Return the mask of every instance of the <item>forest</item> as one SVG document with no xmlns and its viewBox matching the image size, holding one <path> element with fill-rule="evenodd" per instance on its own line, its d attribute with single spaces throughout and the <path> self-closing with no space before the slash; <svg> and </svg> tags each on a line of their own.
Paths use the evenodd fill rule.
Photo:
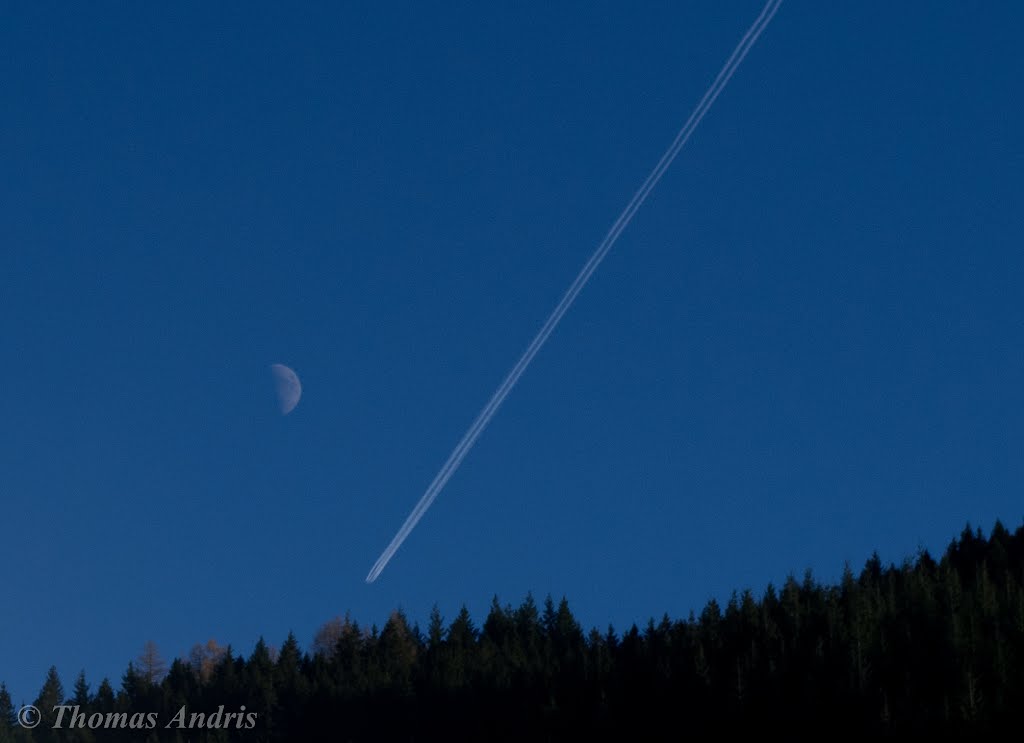
<svg viewBox="0 0 1024 743">
<path fill-rule="evenodd" d="M 1011 532 L 997 521 L 988 536 L 967 526 L 938 559 L 923 550 L 899 564 L 884 564 L 875 553 L 857 573 L 847 565 L 838 584 L 819 584 L 809 572 L 766 587 L 761 595 L 736 591 L 723 606 L 714 599 L 690 617 L 650 619 L 643 627 L 583 629 L 565 599 L 536 601 L 529 595 L 516 607 L 495 600 L 480 624 L 464 608 L 448 623 L 435 608 L 424 629 L 396 610 L 381 627 L 361 625 L 349 616 L 324 623 L 306 651 L 291 633 L 277 649 L 260 639 L 248 658 L 211 640 L 167 664 L 150 642 L 114 684 L 106 678 L 93 686 L 81 671 L 66 690 L 57 669 L 52 667 L 33 703 L 43 717 L 31 731 L 17 722 L 20 706 L 0 684 L 0 743 L 19 741 L 575 740 L 584 738 L 679 739 L 687 735 L 774 729 L 864 734 L 927 733 L 974 735 L 1024 723 L 1024 525 Z"/>
</svg>

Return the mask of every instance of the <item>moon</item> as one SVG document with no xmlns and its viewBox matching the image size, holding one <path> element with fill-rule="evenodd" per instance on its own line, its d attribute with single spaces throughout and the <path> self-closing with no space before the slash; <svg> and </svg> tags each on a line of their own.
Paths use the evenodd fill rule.
<svg viewBox="0 0 1024 743">
<path fill-rule="evenodd" d="M 302 388 L 298 377 L 292 369 L 282 364 L 276 363 L 270 367 L 274 380 L 279 409 L 282 415 L 287 415 L 295 408 L 299 401 L 302 393 Z"/>
</svg>

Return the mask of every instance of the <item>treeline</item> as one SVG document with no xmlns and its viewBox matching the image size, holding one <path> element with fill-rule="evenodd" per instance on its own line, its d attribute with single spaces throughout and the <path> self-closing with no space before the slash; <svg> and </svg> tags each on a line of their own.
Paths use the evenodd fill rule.
<svg viewBox="0 0 1024 743">
<path fill-rule="evenodd" d="M 425 629 L 410 624 L 400 611 L 392 614 L 382 628 L 361 626 L 347 617 L 322 626 L 308 653 L 291 634 L 277 650 L 260 640 L 248 658 L 211 642 L 165 667 L 151 644 L 127 669 L 117 690 L 104 679 L 93 692 L 82 673 L 67 696 L 53 668 L 35 702 L 44 720 L 30 733 L 17 724 L 17 709 L 0 686 L 0 741 L 123 741 L 478 740 L 569 740 L 613 737 L 655 739 L 744 729 L 869 734 L 893 732 L 975 734 L 988 730 L 1019 729 L 1024 719 L 1024 526 L 1011 533 L 997 522 L 989 537 L 967 528 L 937 561 L 925 551 L 900 565 L 884 565 L 875 554 L 857 575 L 847 567 L 838 585 L 820 585 L 810 574 L 768 587 L 760 598 L 747 591 L 733 595 L 724 607 L 712 599 L 699 614 L 683 619 L 664 618 L 624 631 L 583 631 L 566 601 L 536 603 L 529 595 L 517 608 L 495 602 L 479 627 L 464 608 L 449 624 L 434 610 Z M 116 727 L 154 714 L 158 726 Z M 55 704 L 67 706 L 61 729 L 53 730 Z M 114 728 L 90 726 L 90 722 L 113 722 Z M 68 727 L 72 710 L 82 725 Z"/>
</svg>

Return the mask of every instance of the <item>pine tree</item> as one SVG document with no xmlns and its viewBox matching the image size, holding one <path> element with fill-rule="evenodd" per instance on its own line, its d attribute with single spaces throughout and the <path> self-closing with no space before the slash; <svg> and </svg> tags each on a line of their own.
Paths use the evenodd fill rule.
<svg viewBox="0 0 1024 743">
<path fill-rule="evenodd" d="M 496 595 L 492 599 L 491 607 L 482 629 L 480 641 L 480 668 L 489 679 L 489 686 L 497 689 L 508 690 L 513 684 L 514 675 L 524 667 L 524 659 L 520 645 L 516 640 L 515 627 L 511 607 L 502 608 Z"/>
<path fill-rule="evenodd" d="M 492 599 L 490 609 L 482 628 L 482 637 L 491 643 L 496 648 L 503 648 L 507 646 L 514 632 L 511 608 L 503 608 L 496 595 Z"/>
<path fill-rule="evenodd" d="M 116 705 L 116 700 L 114 691 L 112 686 L 107 678 L 103 678 L 98 688 L 95 696 L 93 700 L 93 704 L 97 711 L 105 713 L 113 711 Z"/>
<path fill-rule="evenodd" d="M 90 704 L 91 699 L 89 686 L 86 680 L 84 668 L 77 676 L 73 690 L 72 703 L 84 708 Z"/>
<path fill-rule="evenodd" d="M 0 681 L 0 743 L 13 743 L 16 723 L 16 713 L 9 693 L 4 683 Z"/>
<path fill-rule="evenodd" d="M 447 642 L 453 646 L 465 652 L 469 651 L 475 643 L 477 639 L 477 631 L 467 608 L 464 604 L 448 630 Z"/>
<path fill-rule="evenodd" d="M 93 710 L 92 701 L 84 670 L 82 670 L 76 678 L 71 699 L 66 703 L 78 708 L 73 713 L 84 715 L 86 719 Z M 65 734 L 64 740 L 68 743 L 94 743 L 95 737 L 93 730 L 86 728 L 69 728 Z M 65 714 L 65 725 L 71 725 L 68 721 L 68 714 Z"/>
<path fill-rule="evenodd" d="M 408 625 L 405 615 L 399 610 L 395 610 L 382 630 L 379 646 L 382 666 L 388 686 L 401 695 L 411 694 L 414 669 L 417 658 L 417 650 L 413 635 Z"/>
<path fill-rule="evenodd" d="M 64 702 L 64 691 L 56 667 L 51 665 L 39 695 L 33 703 L 36 708 L 40 711 L 41 721 L 33 734 L 37 741 L 58 740 L 58 731 L 52 730 L 59 710 L 54 709 Z"/>
<path fill-rule="evenodd" d="M 201 688 L 199 682 L 190 665 L 180 659 L 175 659 L 171 664 L 169 670 L 162 683 L 163 708 L 173 716 L 183 706 L 195 705 L 201 698 Z"/>
<path fill-rule="evenodd" d="M 131 660 L 122 676 L 121 688 L 116 698 L 116 709 L 120 712 L 126 712 L 130 714 L 140 711 L 148 711 L 154 707 L 156 695 L 153 688 L 139 672 Z"/>
<path fill-rule="evenodd" d="M 433 650 L 439 647 L 443 641 L 445 632 L 444 621 L 437 605 L 435 604 L 432 609 L 430 614 L 427 634 L 428 648 Z"/>
<path fill-rule="evenodd" d="M 523 679 L 531 679 L 541 675 L 543 664 L 543 634 L 538 609 L 531 593 L 528 593 L 522 603 L 514 613 L 513 620 L 515 624 L 519 652 L 523 658 L 522 671 Z"/>
<path fill-rule="evenodd" d="M 276 731 L 277 721 L 272 713 L 278 700 L 274 689 L 275 668 L 269 650 L 262 637 L 260 637 L 246 666 L 246 679 L 245 686 L 248 695 L 251 695 L 251 702 L 246 706 L 252 709 L 263 711 L 263 716 L 262 728 L 269 732 Z"/>
<path fill-rule="evenodd" d="M 448 628 L 442 651 L 437 658 L 442 689 L 449 690 L 466 689 L 470 684 L 473 677 L 477 632 L 467 608 L 463 605 L 455 619 Z"/>
<path fill-rule="evenodd" d="M 290 632 L 281 648 L 275 668 L 276 686 L 285 694 L 289 695 L 300 693 L 302 685 L 302 677 L 301 673 L 303 660 L 303 655 L 294 633 Z"/>
</svg>

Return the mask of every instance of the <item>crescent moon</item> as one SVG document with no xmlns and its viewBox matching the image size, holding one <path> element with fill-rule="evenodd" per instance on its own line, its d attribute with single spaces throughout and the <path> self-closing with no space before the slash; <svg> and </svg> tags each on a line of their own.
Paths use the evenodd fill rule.
<svg viewBox="0 0 1024 743">
<path fill-rule="evenodd" d="M 302 393 L 302 388 L 298 377 L 292 369 L 282 364 L 276 363 L 270 367 L 274 380 L 279 409 L 282 415 L 287 415 L 295 408 L 299 401 Z"/>
</svg>

